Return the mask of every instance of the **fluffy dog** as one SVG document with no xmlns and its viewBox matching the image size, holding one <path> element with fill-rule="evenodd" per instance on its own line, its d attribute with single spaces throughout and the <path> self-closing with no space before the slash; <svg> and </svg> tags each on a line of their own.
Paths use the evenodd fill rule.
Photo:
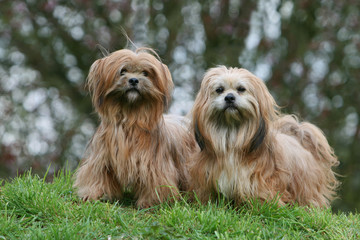
<svg viewBox="0 0 360 240">
<path fill-rule="evenodd" d="M 187 187 L 188 172 L 185 167 L 185 162 L 196 143 L 191 136 L 186 120 L 182 118 L 163 114 L 168 107 L 173 86 L 171 75 L 166 65 L 162 64 L 154 50 L 147 48 L 139 48 L 135 51 L 122 49 L 94 62 L 90 69 L 88 80 L 88 86 L 91 94 L 94 107 L 100 118 L 101 122 L 88 146 L 82 163 L 75 176 L 75 185 L 78 195 L 85 200 L 108 199 L 120 199 L 125 191 L 131 191 L 137 200 L 136 205 L 141 208 L 145 208 L 161 202 L 172 196 L 173 194 L 177 195 L 179 190 Z"/>
<path fill-rule="evenodd" d="M 207 201 L 219 192 L 237 204 L 247 199 L 257 198 L 266 201 L 279 196 L 279 205 L 296 202 L 300 205 L 310 205 L 322 207 L 327 207 L 334 196 L 338 182 L 331 168 L 339 163 L 333 150 L 329 145 L 322 131 L 312 124 L 304 122 L 299 122 L 295 116 L 280 114 L 276 103 L 263 82 L 247 70 L 243 69 L 220 66 L 209 70 L 204 77 L 192 111 L 192 127 L 201 150 L 196 152 L 191 158 L 190 167 L 190 173 L 192 180 L 192 187 L 201 201 Z"/>
</svg>

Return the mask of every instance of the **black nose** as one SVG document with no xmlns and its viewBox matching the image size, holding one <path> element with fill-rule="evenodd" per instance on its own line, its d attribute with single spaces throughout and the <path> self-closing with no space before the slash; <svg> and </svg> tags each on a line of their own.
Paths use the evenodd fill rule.
<svg viewBox="0 0 360 240">
<path fill-rule="evenodd" d="M 139 82 L 140 81 L 136 78 L 130 78 L 128 81 L 131 86 L 136 86 Z"/>
<path fill-rule="evenodd" d="M 224 99 L 226 103 L 234 103 L 235 101 L 235 96 L 231 93 L 230 93 L 226 95 Z"/>
</svg>

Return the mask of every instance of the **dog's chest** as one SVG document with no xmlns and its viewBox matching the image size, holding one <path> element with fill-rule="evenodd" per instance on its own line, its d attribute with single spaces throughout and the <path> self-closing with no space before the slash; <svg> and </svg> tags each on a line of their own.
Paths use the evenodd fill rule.
<svg viewBox="0 0 360 240">
<path fill-rule="evenodd" d="M 220 173 L 219 177 L 217 181 L 219 191 L 225 196 L 229 198 L 241 198 L 245 196 L 250 196 L 253 192 L 254 188 L 254 184 L 250 182 L 252 171 L 250 167 L 242 163 L 239 158 L 233 154 L 227 156 L 224 160 L 224 165 Z"/>
<path fill-rule="evenodd" d="M 114 141 L 116 148 L 112 149 L 109 149 L 112 154 L 112 166 L 117 172 L 119 176 L 123 176 L 122 178 L 124 185 L 130 186 L 138 182 L 140 178 L 148 176 L 148 175 L 156 165 L 160 164 L 163 156 L 165 156 L 164 149 L 161 139 L 161 135 L 157 134 L 152 134 L 135 131 L 124 131 L 123 129 L 119 129 L 115 138 Z"/>
</svg>

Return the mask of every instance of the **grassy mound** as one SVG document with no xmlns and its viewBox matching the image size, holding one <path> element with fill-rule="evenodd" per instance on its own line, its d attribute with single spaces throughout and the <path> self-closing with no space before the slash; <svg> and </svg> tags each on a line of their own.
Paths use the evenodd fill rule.
<svg viewBox="0 0 360 240">
<path fill-rule="evenodd" d="M 98 201 L 92 202 L 83 202 L 73 193 L 71 173 L 67 172 L 61 172 L 49 183 L 42 178 L 29 172 L 24 175 L 2 183 L 0 194 L 0 239 L 162 239 L 322 239 L 360 239 L 360 214 L 335 214 L 330 210 L 296 207 L 277 207 L 275 203 L 261 204 L 255 201 L 239 208 L 235 208 L 221 200 L 217 203 L 210 203 L 203 205 L 196 203 L 190 204 L 183 200 L 170 204 L 164 204 L 148 209 L 139 210 L 134 207 L 134 202 L 129 199 L 114 203 Z"/>
</svg>

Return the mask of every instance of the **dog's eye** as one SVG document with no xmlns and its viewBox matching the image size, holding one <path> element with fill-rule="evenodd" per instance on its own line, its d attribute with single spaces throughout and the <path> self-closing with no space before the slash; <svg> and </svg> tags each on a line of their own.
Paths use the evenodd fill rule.
<svg viewBox="0 0 360 240">
<path fill-rule="evenodd" d="M 144 71 L 141 73 L 145 76 L 148 76 L 149 75 L 148 71 Z"/>
<path fill-rule="evenodd" d="M 242 92 L 246 91 L 247 90 L 243 87 L 241 86 L 237 88 L 237 91 Z"/>
<path fill-rule="evenodd" d="M 121 77 L 122 76 L 128 71 L 126 69 L 122 69 L 120 73 Z"/>
<path fill-rule="evenodd" d="M 220 87 L 216 89 L 216 91 L 219 95 L 220 94 L 224 91 L 224 88 L 222 87 Z"/>
</svg>

